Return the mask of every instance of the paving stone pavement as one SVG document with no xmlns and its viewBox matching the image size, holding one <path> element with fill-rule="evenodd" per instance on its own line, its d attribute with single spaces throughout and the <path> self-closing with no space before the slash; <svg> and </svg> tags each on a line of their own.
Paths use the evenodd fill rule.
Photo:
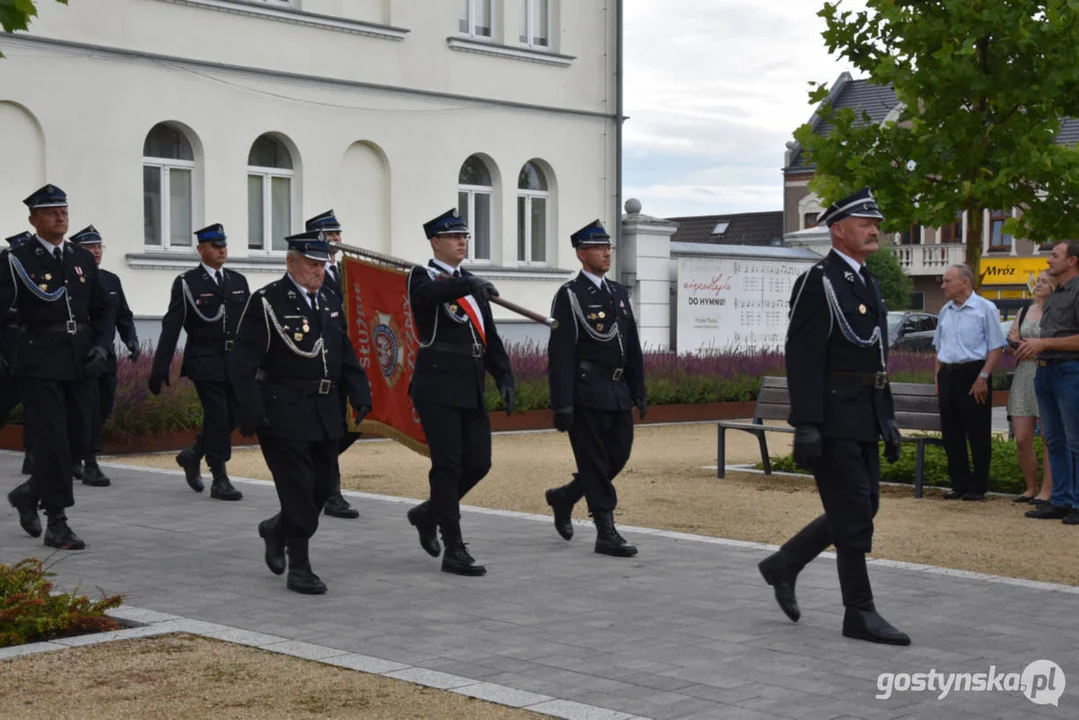
<svg viewBox="0 0 1079 720">
<path fill-rule="evenodd" d="M 593 530 L 580 524 L 572 543 L 559 539 L 548 518 L 463 507 L 463 529 L 471 551 L 490 571 L 480 579 L 441 574 L 438 562 L 424 554 L 404 516 L 410 500 L 348 493 L 363 515 L 355 521 L 324 518 L 311 547 L 313 565 L 330 589 L 321 597 L 297 596 L 265 568 L 255 524 L 278 509 L 271 484 L 234 479 L 246 496 L 240 503 L 224 503 L 190 492 L 180 474 L 105 463 L 114 485 L 103 489 L 75 485 L 77 504 L 70 512 L 71 525 L 89 544 L 88 550 L 53 555 L 60 586 L 125 594 L 129 605 L 223 627 L 218 636 L 296 640 L 292 650 L 309 657 L 331 656 L 341 665 L 438 686 L 445 681 L 467 694 L 574 718 L 683 718 L 828 720 L 842 718 L 1079 718 L 1079 589 L 1013 581 L 882 561 L 870 563 L 878 605 L 886 617 L 913 637 L 911 648 L 893 648 L 844 639 L 834 557 L 822 556 L 802 573 L 797 587 L 803 620 L 793 625 L 780 612 L 754 566 L 770 551 L 766 546 L 643 529 L 621 528 L 642 551 L 635 559 L 606 558 L 592 553 Z M 936 693 L 895 691 L 889 699 L 877 699 L 879 673 L 1019 672 L 1039 658 L 1056 662 L 1070 682 L 1057 706 L 1034 704 L 1020 692 L 954 692 L 939 700 Z M 5 504 L 0 512 L 0 563 L 45 554 L 46 548 L 20 531 L 15 512 Z M 16 483 L 21 457 L 2 452 L 0 475 Z"/>
</svg>

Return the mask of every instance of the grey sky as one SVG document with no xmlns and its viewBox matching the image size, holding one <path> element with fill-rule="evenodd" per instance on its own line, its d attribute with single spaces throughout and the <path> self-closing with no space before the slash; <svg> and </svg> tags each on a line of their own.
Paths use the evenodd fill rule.
<svg viewBox="0 0 1079 720">
<path fill-rule="evenodd" d="M 625 3 L 625 111 L 629 118 L 624 127 L 624 197 L 640 198 L 645 213 L 661 217 L 782 209 L 782 167 L 784 148 L 796 127 L 808 120 L 814 108 L 808 102 L 808 81 L 831 82 L 848 67 L 827 54 L 820 34 L 825 24 L 816 15 L 824 0 L 630 0 Z M 843 7 L 865 7 L 861 0 L 845 0 Z"/>
</svg>

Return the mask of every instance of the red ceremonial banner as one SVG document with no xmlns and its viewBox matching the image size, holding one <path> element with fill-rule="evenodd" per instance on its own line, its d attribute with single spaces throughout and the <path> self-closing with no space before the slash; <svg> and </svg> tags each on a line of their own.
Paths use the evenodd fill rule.
<svg viewBox="0 0 1079 720">
<path fill-rule="evenodd" d="M 422 426 L 408 393 L 416 361 L 418 346 L 407 290 L 408 272 L 346 256 L 343 260 L 343 284 L 349 337 L 370 382 L 373 408 L 360 425 L 359 430 L 374 431 L 383 436 L 391 438 L 424 455 L 429 455 Z"/>
</svg>

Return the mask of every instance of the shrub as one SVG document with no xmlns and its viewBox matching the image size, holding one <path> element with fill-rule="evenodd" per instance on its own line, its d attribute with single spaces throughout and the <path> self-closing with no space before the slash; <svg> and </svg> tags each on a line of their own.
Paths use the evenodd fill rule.
<svg viewBox="0 0 1079 720">
<path fill-rule="evenodd" d="M 1019 493 L 1025 490 L 1025 482 L 1018 461 L 1015 443 L 995 436 L 991 444 L 990 490 L 1003 493 Z M 883 455 L 883 442 L 880 447 L 881 457 L 881 481 L 914 485 L 916 454 L 913 444 L 904 444 L 900 460 L 893 465 L 887 463 Z M 948 473 L 946 452 L 942 446 L 927 445 L 926 450 L 924 482 L 926 486 L 950 487 L 951 483 Z M 795 465 L 791 455 L 772 459 L 772 470 L 810 474 Z M 1036 437 L 1034 441 L 1036 456 L 1042 458 L 1041 439 Z M 762 467 L 759 462 L 756 467 Z"/>
<path fill-rule="evenodd" d="M 72 593 L 53 593 L 53 583 L 48 579 L 56 575 L 47 569 L 42 561 L 35 558 L 28 558 L 10 566 L 0 564 L 0 647 L 10 646 L 52 639 L 58 637 L 120 629 L 120 624 L 107 616 L 106 612 L 122 605 L 122 596 L 103 596 L 100 600 L 92 601 L 85 596 Z"/>
</svg>

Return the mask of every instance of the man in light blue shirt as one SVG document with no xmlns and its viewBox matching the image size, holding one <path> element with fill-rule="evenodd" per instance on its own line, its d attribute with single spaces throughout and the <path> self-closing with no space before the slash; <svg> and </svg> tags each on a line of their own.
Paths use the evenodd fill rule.
<svg viewBox="0 0 1079 720">
<path fill-rule="evenodd" d="M 952 488 L 944 497 L 948 499 L 982 500 L 988 488 L 991 446 L 992 393 L 990 375 L 1000 359 L 1006 341 L 1000 326 L 999 312 L 995 304 L 973 292 L 973 273 L 966 265 L 956 265 L 947 269 L 943 277 L 942 290 L 948 301 L 941 310 L 934 343 L 937 350 L 936 383 L 942 430 Z M 969 440 L 973 471 L 966 451 Z"/>
</svg>

